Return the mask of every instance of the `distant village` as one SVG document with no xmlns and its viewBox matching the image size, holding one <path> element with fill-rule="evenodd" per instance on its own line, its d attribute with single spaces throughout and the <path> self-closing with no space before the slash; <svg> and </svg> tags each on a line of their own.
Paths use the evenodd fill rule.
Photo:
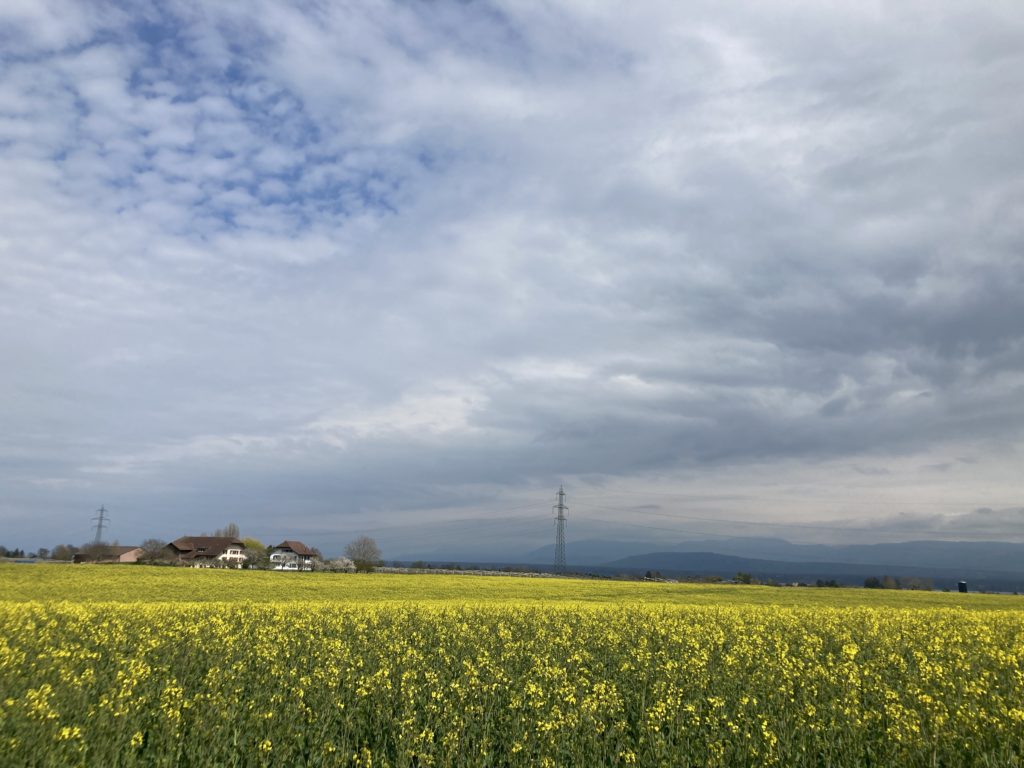
<svg viewBox="0 0 1024 768">
<path fill-rule="evenodd" d="M 138 545 L 123 545 L 96 541 L 80 546 L 61 544 L 52 549 L 42 548 L 27 555 L 23 550 L 0 547 L 0 557 L 62 561 L 74 563 L 127 563 L 182 566 L 197 568 L 243 568 L 284 571 L 311 571 L 318 570 L 341 571 L 371 570 L 381 563 L 381 553 L 374 540 L 364 536 L 356 539 L 347 546 L 345 557 L 326 559 L 317 548 L 296 539 L 286 539 L 275 545 L 265 545 L 258 539 L 241 536 L 237 525 L 232 524 L 211 534 L 183 536 L 169 542 L 151 538 Z"/>
<path fill-rule="evenodd" d="M 557 530 L 555 567 L 533 563 L 461 563 L 455 562 L 395 561 L 386 567 L 377 543 L 369 536 L 359 536 L 345 547 L 343 557 L 325 558 L 318 548 L 293 537 L 270 546 L 253 537 L 243 537 L 237 524 L 232 523 L 211 533 L 181 536 L 169 542 L 151 537 L 137 546 L 104 541 L 102 533 L 109 520 L 104 506 L 97 510 L 96 533 L 92 542 L 78 546 L 64 544 L 31 552 L 0 546 L 0 560 L 28 563 L 59 562 L 78 564 L 131 564 L 203 568 L 267 570 L 289 572 L 367 572 L 377 570 L 407 573 L 471 573 L 479 575 L 566 576 L 675 583 L 679 581 L 776 586 L 857 587 L 898 590 L 935 590 L 935 581 L 928 565 L 918 565 L 923 575 L 873 575 L 877 566 L 840 563 L 806 564 L 796 561 L 791 567 L 811 565 L 821 573 L 803 571 L 790 574 L 749 570 L 728 571 L 729 566 L 748 563 L 780 568 L 778 563 L 704 553 L 696 554 L 712 560 L 701 565 L 684 561 L 681 566 L 667 569 L 665 575 L 653 568 L 658 554 L 606 564 L 565 567 L 564 560 L 565 545 L 562 530 Z M 983 581 L 975 589 L 1018 593 L 1017 581 L 991 582 Z M 954 586 L 961 592 L 967 592 L 967 581 L 955 574 L 942 573 L 945 591 Z M 561 513 L 555 521 L 564 522 L 564 490 L 559 488 L 557 509 Z M 846 569 L 838 579 L 834 574 L 840 566 Z M 688 561 L 695 553 L 680 552 Z M 715 558 L 722 558 L 725 564 L 716 564 Z"/>
</svg>

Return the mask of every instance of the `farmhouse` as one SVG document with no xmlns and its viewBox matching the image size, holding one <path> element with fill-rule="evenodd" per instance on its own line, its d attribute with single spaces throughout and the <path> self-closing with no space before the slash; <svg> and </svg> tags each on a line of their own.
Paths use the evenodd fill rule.
<svg viewBox="0 0 1024 768">
<path fill-rule="evenodd" d="M 73 563 L 99 562 L 108 563 L 137 563 L 144 550 L 137 546 L 101 545 L 88 551 L 75 553 L 72 558 Z"/>
<path fill-rule="evenodd" d="M 316 555 L 315 551 L 309 548 L 301 542 L 293 540 L 285 540 L 271 549 L 270 560 L 271 568 L 275 570 L 283 570 L 302 571 L 313 570 L 313 561 Z"/>
<path fill-rule="evenodd" d="M 244 551 L 244 544 L 238 537 L 224 536 L 188 536 L 179 538 L 167 545 L 167 549 L 182 563 L 195 567 L 228 567 L 241 568 L 246 558 Z"/>
</svg>

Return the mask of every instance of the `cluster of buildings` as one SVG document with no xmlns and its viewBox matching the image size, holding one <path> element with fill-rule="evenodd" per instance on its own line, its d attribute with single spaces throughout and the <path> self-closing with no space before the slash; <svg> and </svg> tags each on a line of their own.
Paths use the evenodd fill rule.
<svg viewBox="0 0 1024 768">
<path fill-rule="evenodd" d="M 246 560 L 245 545 L 240 538 L 228 536 L 184 536 L 166 545 L 167 559 L 193 567 L 228 567 L 241 568 Z M 300 541 L 286 540 L 269 549 L 270 568 L 274 570 L 291 571 L 311 571 L 314 567 L 314 561 L 320 554 Z M 105 547 L 103 559 L 109 562 L 134 563 L 142 558 L 144 551 L 140 546 L 114 546 Z M 74 562 L 85 562 L 93 558 L 83 552 L 75 555 Z"/>
<path fill-rule="evenodd" d="M 236 537 L 222 536 L 187 536 L 179 538 L 167 545 L 167 550 L 181 563 L 196 567 L 230 567 L 241 568 L 246 559 L 244 543 Z M 271 569 L 298 571 L 314 569 L 313 561 L 318 554 L 300 541 L 286 540 L 270 549 L 269 558 Z"/>
</svg>

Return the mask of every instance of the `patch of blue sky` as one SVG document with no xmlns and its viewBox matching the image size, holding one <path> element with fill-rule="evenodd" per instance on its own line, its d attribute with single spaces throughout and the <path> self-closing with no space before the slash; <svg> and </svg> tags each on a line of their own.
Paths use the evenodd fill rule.
<svg viewBox="0 0 1024 768">
<path fill-rule="evenodd" d="M 399 213 L 400 206 L 399 197 L 403 183 L 401 179 L 387 176 L 383 173 L 371 171 L 357 178 L 327 182 L 306 190 L 299 191 L 298 187 L 291 187 L 291 194 L 280 195 L 267 200 L 301 206 L 294 212 L 310 225 L 323 219 L 324 215 L 346 218 L 355 215 L 369 213 L 384 215 L 394 215 Z"/>
<path fill-rule="evenodd" d="M 402 180 L 374 172 L 366 175 L 360 182 L 350 185 L 347 190 L 350 199 L 358 200 L 363 209 L 394 214 L 398 214 L 398 205 L 397 198 L 402 186 Z"/>
<path fill-rule="evenodd" d="M 215 34 L 201 12 L 168 5 L 134 9 L 129 21 L 101 27 L 89 39 L 73 46 L 75 52 L 108 45 L 121 51 L 125 92 L 140 104 L 153 103 L 154 113 L 179 122 L 168 131 L 152 119 L 122 122 L 114 138 L 119 159 L 101 181 L 109 188 L 121 191 L 137 188 L 146 176 L 158 175 L 165 188 L 194 186 L 199 193 L 192 198 L 190 216 L 206 231 L 211 221 L 232 229 L 263 205 L 278 215 L 286 208 L 289 227 L 312 228 L 324 217 L 343 218 L 360 214 L 396 215 L 419 176 L 444 176 L 458 152 L 435 135 L 433 145 L 414 135 L 395 145 L 378 145 L 374 136 L 358 136 L 345 115 L 358 113 L 358 104 L 345 104 L 341 94 L 336 112 L 315 116 L 306 109 L 302 96 L 277 79 L 266 63 L 275 44 L 269 34 L 243 20 L 218 23 Z M 68 133 L 69 144 L 55 149 L 52 160 L 62 163 L 84 147 L 100 159 L 108 154 L 106 134 L 85 135 L 80 126 Z M 505 41 L 514 31 L 499 12 L 473 11 L 484 28 L 483 37 L 502 37 L 501 47 L 526 44 Z M 96 107 L 69 86 L 79 121 L 87 119 Z M 473 33 L 463 30 L 455 37 L 457 47 L 475 46 Z M 436 30 L 448 23 L 441 16 L 422 19 Z"/>
<path fill-rule="evenodd" d="M 323 210 L 325 201 L 332 201 L 331 208 L 338 213 L 351 213 L 352 205 L 342 205 L 337 201 L 353 199 L 353 189 L 361 204 L 395 210 L 387 195 L 362 191 L 380 187 L 382 173 L 373 173 L 364 180 L 347 179 L 339 184 L 329 178 L 321 184 L 309 178 L 309 170 L 319 163 L 338 163 L 339 154 L 322 146 L 324 131 L 306 112 L 299 96 L 263 76 L 253 65 L 255 52 L 235 41 L 230 47 L 231 62 L 212 63 L 198 48 L 195 39 L 183 29 L 181 20 L 165 13 L 158 21 L 148 19 L 135 24 L 131 32 L 141 57 L 129 80 L 129 92 L 147 98 L 168 98 L 173 103 L 195 103 L 207 96 L 223 100 L 231 114 L 226 116 L 197 109 L 195 144 L 175 147 L 175 151 L 185 157 L 202 154 L 215 160 L 233 160 L 245 166 L 248 178 L 223 178 L 218 190 L 229 200 L 238 200 L 238 191 L 261 203 L 283 203 Z M 228 227 L 236 226 L 236 203 L 218 205 L 206 195 L 193 205 Z M 223 145 L 222 120 L 241 124 L 251 141 Z M 139 173 L 151 170 L 155 151 L 151 147 L 142 154 L 132 170 Z M 167 182 L 185 180 L 165 172 Z M 314 217 L 312 213 L 301 218 L 310 226 Z M 249 43 L 266 43 L 250 38 Z"/>
<path fill-rule="evenodd" d="M 443 40 L 463 51 L 487 60 L 500 59 L 513 69 L 526 69 L 535 53 L 531 42 L 519 24 L 499 5 L 492 3 L 414 3 L 405 4 L 415 15 L 421 28 L 433 30 L 434 34 L 427 46 L 415 46 L 397 35 L 386 35 L 387 41 L 411 57 L 425 60 L 427 55 L 436 55 L 436 41 Z"/>
<path fill-rule="evenodd" d="M 125 31 L 120 41 L 122 45 L 129 47 L 139 56 L 139 62 L 130 79 L 129 85 L 132 90 L 144 92 L 156 82 L 171 82 L 187 93 L 188 88 L 204 81 L 216 70 L 205 64 L 202 56 L 198 55 L 190 41 L 184 33 L 181 23 L 174 19 L 163 18 L 158 22 L 144 20 L 137 22 Z"/>
<path fill-rule="evenodd" d="M 262 79 L 245 81 L 246 87 L 229 87 L 224 94 L 245 114 L 247 122 L 254 131 L 265 138 L 300 149 L 321 143 L 323 136 L 322 129 L 306 113 L 301 99 L 289 91 Z"/>
</svg>

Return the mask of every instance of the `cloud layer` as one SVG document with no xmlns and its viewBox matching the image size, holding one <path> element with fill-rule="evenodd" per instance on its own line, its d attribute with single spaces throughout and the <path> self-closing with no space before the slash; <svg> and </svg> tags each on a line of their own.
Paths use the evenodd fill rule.
<svg viewBox="0 0 1024 768">
<path fill-rule="evenodd" d="M 742 498 L 704 504 L 706 515 L 772 525 L 813 521 L 830 526 L 907 511 L 924 516 L 1019 505 L 1018 463 L 1024 414 L 1024 12 L 1015 3 L 785 4 L 757 9 L 670 3 L 612 12 L 583 4 L 100 3 L 5 3 L 0 13 L 0 416 L 0 512 L 10 536 L 44 544 L 87 539 L 90 510 L 106 502 L 123 540 L 216 527 L 233 518 L 253 534 L 320 537 L 330 549 L 354 531 L 470 516 L 487 523 L 515 518 L 527 538 L 559 480 L 639 525 L 631 492 L 658 492 L 669 512 L 699 515 L 691 495 L 742 488 Z"/>
</svg>

